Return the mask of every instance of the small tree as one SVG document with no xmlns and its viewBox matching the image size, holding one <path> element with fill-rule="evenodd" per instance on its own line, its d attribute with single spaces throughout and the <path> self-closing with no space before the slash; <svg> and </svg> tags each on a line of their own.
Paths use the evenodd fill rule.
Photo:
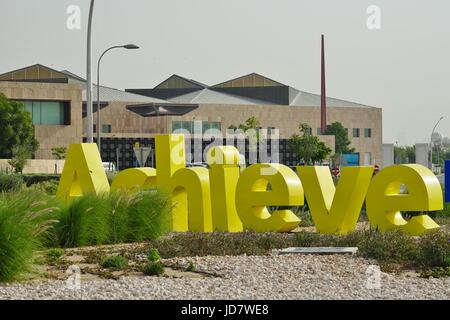
<svg viewBox="0 0 450 320">
<path fill-rule="evenodd" d="M 65 159 L 67 151 L 67 148 L 65 147 L 56 147 L 51 149 L 52 153 L 56 160 L 60 160 Z"/>
<path fill-rule="evenodd" d="M 253 116 L 249 118 L 242 124 L 237 125 L 239 126 L 231 125 L 227 128 L 233 130 L 239 129 L 243 131 L 244 133 L 248 131 L 249 130 L 253 130 L 255 131 L 255 135 L 248 135 L 248 136 L 250 140 L 250 150 L 254 152 L 255 152 L 257 148 L 256 144 L 259 142 L 260 138 L 260 134 L 258 130 L 257 130 L 260 125 L 260 121 L 254 116 Z"/>
<path fill-rule="evenodd" d="M 335 152 L 337 155 L 341 155 L 345 153 L 350 153 L 354 152 L 355 149 L 349 147 L 351 143 L 351 142 L 348 137 L 348 133 L 344 127 L 340 122 L 335 122 L 330 125 L 327 126 L 325 133 L 327 135 L 334 135 L 335 137 Z"/>
<path fill-rule="evenodd" d="M 326 146 L 323 142 L 319 141 L 318 137 L 311 134 L 312 131 L 310 126 L 305 123 L 300 123 L 299 126 L 300 134 L 294 134 L 289 141 L 288 146 L 289 151 L 295 154 L 299 160 L 305 162 L 303 163 L 307 165 L 311 165 L 315 162 L 321 162 L 328 157 L 332 150 Z"/>
<path fill-rule="evenodd" d="M 55 174 L 59 173 L 58 172 L 57 160 L 60 160 L 65 159 L 67 151 L 67 148 L 65 147 L 56 147 L 51 149 L 52 153 L 56 160 L 55 163 Z"/>
<path fill-rule="evenodd" d="M 313 162 L 317 162 L 321 164 L 331 153 L 333 151 L 328 147 L 327 147 L 325 143 L 321 141 L 319 141 L 316 154 L 313 156 L 312 160 Z"/>
<path fill-rule="evenodd" d="M 12 156 L 10 160 L 8 162 L 13 168 L 16 173 L 22 173 L 28 159 L 31 158 L 31 152 L 28 146 L 21 145 L 17 145 L 13 147 L 12 152 Z"/>
</svg>

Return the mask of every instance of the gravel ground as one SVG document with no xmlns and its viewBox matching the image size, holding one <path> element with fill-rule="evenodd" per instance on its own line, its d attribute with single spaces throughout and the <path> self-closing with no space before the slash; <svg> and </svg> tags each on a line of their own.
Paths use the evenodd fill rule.
<svg viewBox="0 0 450 320">
<path fill-rule="evenodd" d="M 102 279 L 92 280 L 82 279 L 80 289 L 69 289 L 64 280 L 50 280 L 0 286 L 0 299 L 251 299 L 420 299 L 450 299 L 450 278 L 432 279 L 422 279 L 413 274 L 398 275 L 381 273 L 380 288 L 367 289 L 368 278 L 367 273 L 370 262 L 362 258 L 346 255 L 289 255 L 275 256 L 247 256 L 176 258 L 163 261 L 168 265 L 186 265 L 188 261 L 193 261 L 199 274 L 192 276 L 170 277 L 146 277 L 138 275 L 122 277 L 118 280 L 106 280 Z"/>
</svg>

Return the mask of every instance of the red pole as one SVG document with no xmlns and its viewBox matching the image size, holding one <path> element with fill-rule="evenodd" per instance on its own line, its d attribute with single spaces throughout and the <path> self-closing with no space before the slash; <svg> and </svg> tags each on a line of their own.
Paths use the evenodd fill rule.
<svg viewBox="0 0 450 320">
<path fill-rule="evenodd" d="M 326 129 L 327 125 L 326 112 L 326 92 L 325 71 L 325 53 L 324 36 L 322 33 L 321 38 L 321 134 L 325 134 Z"/>
</svg>

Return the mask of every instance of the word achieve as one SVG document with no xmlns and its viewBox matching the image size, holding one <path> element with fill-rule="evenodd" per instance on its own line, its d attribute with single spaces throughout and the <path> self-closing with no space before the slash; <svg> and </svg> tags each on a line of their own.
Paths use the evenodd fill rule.
<svg viewBox="0 0 450 320">
<path fill-rule="evenodd" d="M 369 166 L 344 167 L 337 187 L 333 182 L 330 169 L 324 166 L 297 166 L 297 174 L 288 167 L 281 164 L 266 163 L 254 164 L 241 171 L 239 167 L 239 151 L 233 146 L 216 146 L 209 149 L 207 156 L 209 169 L 201 167 L 186 168 L 184 136 L 177 134 L 156 136 L 156 158 L 157 168 L 132 168 L 119 172 L 110 187 L 96 144 L 74 144 L 70 146 L 57 193 L 58 197 L 68 199 L 90 193 L 98 194 L 121 191 L 133 192 L 157 187 L 171 196 L 172 205 L 171 228 L 177 232 L 191 231 L 200 232 L 222 231 L 227 232 L 240 232 L 245 229 L 260 232 L 288 232 L 297 227 L 301 221 L 289 208 L 304 205 L 305 195 L 317 232 L 331 234 L 346 234 L 354 230 L 360 213 L 364 204 L 372 228 L 381 231 L 400 229 L 412 235 L 419 235 L 440 228 L 427 214 L 414 216 L 407 221 L 402 216 L 402 211 L 434 211 L 443 209 L 443 193 L 437 177 L 426 167 L 415 164 L 388 166 L 373 177 L 374 168 Z M 276 209 L 269 210 L 269 206 Z"/>
</svg>

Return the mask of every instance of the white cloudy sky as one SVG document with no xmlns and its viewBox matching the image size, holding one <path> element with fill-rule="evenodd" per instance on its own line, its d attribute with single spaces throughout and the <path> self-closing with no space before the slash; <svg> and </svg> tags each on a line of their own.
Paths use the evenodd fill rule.
<svg viewBox="0 0 450 320">
<path fill-rule="evenodd" d="M 108 55 L 103 62 L 103 84 L 119 88 L 152 87 L 174 73 L 212 84 L 252 72 L 257 72 L 299 89 L 316 93 L 320 92 L 320 33 L 326 33 L 328 95 L 383 108 L 384 141 L 402 144 L 426 141 L 435 122 L 441 116 L 445 117 L 438 130 L 444 135 L 450 136 L 450 2 L 446 0 L 421 1 L 415 0 L 307 0 L 96 0 L 95 21 L 93 39 L 93 56 L 95 61 L 102 50 L 112 45 L 134 42 L 142 47 L 137 51 L 117 51 Z M 88 0 L 0 0 L 0 73 L 39 62 L 57 69 L 68 69 L 83 76 L 85 72 L 85 40 Z M 69 5 L 77 5 L 81 8 L 82 26 L 80 30 L 69 30 L 66 26 L 67 15 L 66 10 Z M 381 30 L 369 30 L 366 25 L 367 15 L 366 10 L 369 5 L 378 5 L 381 9 Z"/>
</svg>

